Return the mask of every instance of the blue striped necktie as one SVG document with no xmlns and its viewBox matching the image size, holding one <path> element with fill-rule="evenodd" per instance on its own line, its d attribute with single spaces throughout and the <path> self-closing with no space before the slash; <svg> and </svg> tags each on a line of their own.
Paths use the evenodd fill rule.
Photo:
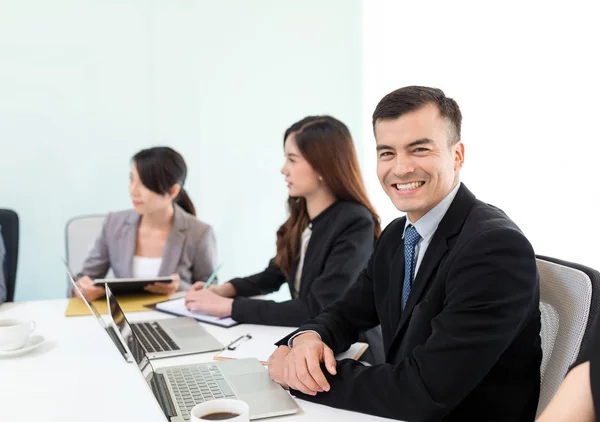
<svg viewBox="0 0 600 422">
<path fill-rule="evenodd" d="M 404 309 L 406 304 L 412 287 L 414 263 L 416 262 L 415 251 L 416 244 L 421 240 L 421 237 L 412 224 L 405 229 L 404 240 L 404 251 L 405 265 L 403 289 L 402 305 L 402 309 Z"/>
</svg>

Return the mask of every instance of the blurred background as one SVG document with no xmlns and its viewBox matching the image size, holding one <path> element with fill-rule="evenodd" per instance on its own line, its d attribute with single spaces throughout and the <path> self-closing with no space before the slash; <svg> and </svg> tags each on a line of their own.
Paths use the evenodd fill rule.
<svg viewBox="0 0 600 422">
<path fill-rule="evenodd" d="M 279 171 L 283 162 L 283 133 L 288 126 L 307 115 L 329 113 L 346 123 L 352 131 L 369 194 L 385 224 L 400 216 L 380 187 L 375 174 L 375 146 L 370 117 L 378 100 L 388 92 L 406 85 L 439 86 L 462 107 L 466 158 L 461 180 L 481 199 L 500 207 L 520 226 L 539 253 L 600 268 L 600 221 L 595 217 L 600 203 L 598 180 L 600 69 L 596 48 L 600 33 L 592 2 L 517 2 L 338 0 L 211 0 L 87 0 L 0 0 L 0 208 L 12 208 L 20 214 L 21 233 L 16 301 L 64 297 L 66 278 L 60 258 L 65 255 L 65 226 L 69 218 L 129 208 L 128 183 L 131 156 L 141 148 L 168 144 L 184 156 L 190 169 L 185 187 L 197 207 L 198 217 L 214 227 L 217 237 L 222 281 L 261 271 L 275 253 L 275 233 L 286 217 L 286 186 Z"/>
</svg>

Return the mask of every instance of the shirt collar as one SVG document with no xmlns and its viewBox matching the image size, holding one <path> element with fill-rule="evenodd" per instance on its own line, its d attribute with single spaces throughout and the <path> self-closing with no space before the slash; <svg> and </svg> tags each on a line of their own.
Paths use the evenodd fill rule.
<svg viewBox="0 0 600 422">
<path fill-rule="evenodd" d="M 446 197 L 433 208 L 424 215 L 416 222 L 412 224 L 407 215 L 405 226 L 402 237 L 403 238 L 407 227 L 410 225 L 414 226 L 417 232 L 425 242 L 429 242 L 436 230 L 438 226 L 454 199 L 461 184 L 460 181 Z"/>
</svg>

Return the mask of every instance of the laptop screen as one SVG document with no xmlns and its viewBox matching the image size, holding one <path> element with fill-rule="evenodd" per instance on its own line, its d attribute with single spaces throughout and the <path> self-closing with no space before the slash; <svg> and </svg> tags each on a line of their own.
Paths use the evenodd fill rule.
<svg viewBox="0 0 600 422">
<path fill-rule="evenodd" d="M 83 293 L 75 281 L 75 277 L 64 259 L 63 260 L 64 264 L 69 277 L 70 282 L 79 294 L 80 298 L 85 302 L 87 306 L 100 322 L 102 326 L 106 327 L 106 325 L 100 314 L 93 303 L 88 301 L 84 296 Z"/>
<path fill-rule="evenodd" d="M 145 353 L 141 343 L 133 331 L 114 295 L 107 284 L 106 289 L 107 301 L 111 316 L 123 340 L 129 355 L 133 357 L 134 361 L 145 380 L 150 391 L 153 395 L 156 402 L 168 421 L 169 417 L 161 404 L 161 400 L 154 391 L 152 387 L 152 382 L 154 375 L 154 370 L 150 362 Z"/>
<path fill-rule="evenodd" d="M 149 360 L 146 355 L 142 345 L 134 333 L 114 295 L 107 285 L 106 289 L 108 304 L 112 319 L 131 355 L 146 379 L 149 383 L 148 375 L 151 377 L 153 371 L 149 364 Z"/>
</svg>

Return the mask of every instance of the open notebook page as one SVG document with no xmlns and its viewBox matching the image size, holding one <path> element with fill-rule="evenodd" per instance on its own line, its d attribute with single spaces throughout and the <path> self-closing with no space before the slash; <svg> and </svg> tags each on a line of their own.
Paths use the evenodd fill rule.
<svg viewBox="0 0 600 422">
<path fill-rule="evenodd" d="M 173 314 L 190 317 L 200 321 L 224 327 L 230 327 L 238 324 L 238 322 L 228 317 L 223 319 L 203 313 L 199 311 L 189 311 L 185 306 L 185 298 L 179 298 L 181 299 L 170 300 L 156 304 L 156 309 L 162 311 Z"/>
</svg>

